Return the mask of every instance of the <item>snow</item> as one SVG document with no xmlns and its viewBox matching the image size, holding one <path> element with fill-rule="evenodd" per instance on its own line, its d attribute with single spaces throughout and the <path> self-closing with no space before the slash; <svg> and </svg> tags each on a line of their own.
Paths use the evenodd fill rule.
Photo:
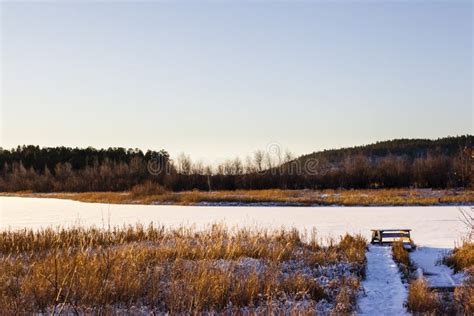
<svg viewBox="0 0 474 316">
<path fill-rule="evenodd" d="M 362 283 L 365 292 L 358 302 L 359 314 L 364 315 L 408 315 L 404 307 L 404 303 L 407 295 L 407 289 L 401 280 L 398 268 L 392 258 L 390 246 L 370 246 L 366 255 L 367 261 L 366 279 Z"/>
<path fill-rule="evenodd" d="M 370 229 L 391 227 L 412 229 L 412 237 L 417 245 L 444 248 L 452 248 L 465 233 L 465 227 L 459 219 L 458 206 L 396 207 L 285 207 L 257 207 L 241 206 L 229 207 L 154 205 L 126 205 L 91 203 L 85 203 L 67 200 L 38 198 L 0 197 L 0 230 L 8 229 L 37 228 L 52 226 L 69 226 L 74 225 L 102 227 L 141 223 L 146 225 L 151 222 L 168 226 L 191 225 L 198 227 L 204 227 L 212 223 L 224 223 L 228 226 L 244 226 L 278 228 L 285 227 L 310 231 L 316 227 L 320 238 L 337 237 L 346 233 L 360 233 L 370 239 Z"/>
<path fill-rule="evenodd" d="M 422 269 L 431 285 L 440 286 L 459 284 L 463 274 L 453 274 L 450 268 L 436 263 L 443 254 L 454 246 L 466 233 L 465 226 L 459 219 L 458 206 L 398 207 L 300 207 L 294 206 L 282 207 L 266 206 L 184 206 L 162 205 L 121 205 L 79 202 L 67 200 L 35 198 L 0 197 L 0 230 L 28 228 L 36 229 L 52 226 L 68 226 L 75 225 L 103 227 L 141 223 L 146 225 L 151 222 L 168 226 L 193 225 L 197 227 L 205 227 L 213 223 L 223 223 L 230 227 L 239 226 L 262 228 L 295 228 L 309 232 L 315 228 L 320 238 L 337 237 L 347 233 L 360 233 L 370 239 L 370 228 L 412 228 L 412 238 L 419 247 L 411 254 L 411 258 L 418 267 Z M 402 283 L 398 269 L 391 256 L 391 247 L 370 246 L 367 255 L 367 278 L 362 284 L 365 294 L 360 297 L 358 304 L 360 313 L 367 315 L 401 315 L 406 314 L 404 303 L 407 293 L 406 286 Z M 335 275 L 348 272 L 346 267 L 327 267 L 322 271 L 311 270 L 306 272 L 313 274 L 323 285 Z M 238 263 L 243 267 L 260 267 L 258 262 L 246 259 Z M 327 310 L 330 303 L 322 301 L 317 304 L 316 309 L 321 312 Z M 217 262 L 216 264 L 225 266 L 227 262 Z M 290 265 L 288 269 L 295 267 Z"/>
<path fill-rule="evenodd" d="M 414 252 L 410 253 L 410 258 L 417 268 L 421 269 L 424 277 L 426 278 L 430 286 L 437 287 L 444 287 L 459 286 L 464 278 L 464 273 L 458 273 L 455 274 L 453 270 L 440 262 L 442 258 L 449 252 L 449 249 L 444 248 L 424 247 L 418 247 Z"/>
</svg>

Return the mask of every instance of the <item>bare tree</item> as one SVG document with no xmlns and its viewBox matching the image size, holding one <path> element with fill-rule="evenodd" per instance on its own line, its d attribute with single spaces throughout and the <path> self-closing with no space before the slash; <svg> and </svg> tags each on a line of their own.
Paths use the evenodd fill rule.
<svg viewBox="0 0 474 316">
<path fill-rule="evenodd" d="M 187 175 L 191 174 L 192 164 L 191 158 L 183 153 L 181 153 L 178 158 L 177 160 L 178 166 L 178 173 L 185 175 Z"/>
<path fill-rule="evenodd" d="M 257 171 L 257 169 L 254 164 L 251 157 L 250 156 L 246 156 L 245 163 L 245 171 L 248 175 L 249 174 L 253 173 Z"/>
<path fill-rule="evenodd" d="M 292 152 L 287 149 L 285 152 L 283 163 L 287 163 L 295 159 L 295 157 Z"/>
<path fill-rule="evenodd" d="M 208 190 L 210 193 L 212 190 L 211 180 L 212 174 L 212 168 L 210 166 L 206 166 L 205 169 L 205 175 L 207 176 L 207 180 Z"/>
<path fill-rule="evenodd" d="M 460 219 L 466 226 L 469 232 L 468 235 L 471 241 L 474 237 L 474 208 L 472 205 L 469 210 L 467 209 L 459 208 L 459 212 L 461 215 Z"/>
<path fill-rule="evenodd" d="M 261 172 L 263 169 L 263 162 L 265 154 L 264 153 L 262 150 L 257 150 L 254 154 L 254 158 L 255 166 L 257 170 L 257 172 Z"/>
<path fill-rule="evenodd" d="M 197 163 L 192 164 L 191 173 L 194 175 L 201 175 L 205 174 L 205 167 L 203 162 L 201 161 L 195 162 Z"/>
<path fill-rule="evenodd" d="M 244 168 L 242 163 L 239 157 L 237 157 L 233 160 L 232 165 L 233 163 L 233 174 L 236 175 L 242 175 L 244 171 Z"/>
</svg>

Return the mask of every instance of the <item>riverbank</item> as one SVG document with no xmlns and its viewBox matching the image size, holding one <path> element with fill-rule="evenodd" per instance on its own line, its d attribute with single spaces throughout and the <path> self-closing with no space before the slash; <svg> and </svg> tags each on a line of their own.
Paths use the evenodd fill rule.
<svg viewBox="0 0 474 316">
<path fill-rule="evenodd" d="M 349 314 L 355 310 L 357 297 L 365 268 L 366 239 L 358 235 L 345 235 L 333 240 L 329 245 L 320 244 L 316 234 L 306 235 L 298 230 L 232 229 L 219 225 L 212 225 L 207 229 L 198 231 L 191 226 L 183 226 L 173 229 L 149 224 L 99 230 L 81 228 L 7 231 L 0 234 L 0 306 L 13 314 L 33 313 L 70 314 L 199 314 L 203 313 L 216 314 Z"/>
<path fill-rule="evenodd" d="M 84 202 L 118 204 L 171 205 L 234 206 L 374 206 L 419 206 L 442 205 L 474 205 L 474 190 L 445 190 L 423 189 L 378 189 L 376 190 L 252 190 L 218 191 L 209 192 L 197 191 L 172 192 L 168 191 L 150 192 L 143 192 L 139 190 L 123 192 L 61 192 L 57 193 L 7 192 L 0 193 L 0 196 L 8 196 L 65 199 Z"/>
</svg>

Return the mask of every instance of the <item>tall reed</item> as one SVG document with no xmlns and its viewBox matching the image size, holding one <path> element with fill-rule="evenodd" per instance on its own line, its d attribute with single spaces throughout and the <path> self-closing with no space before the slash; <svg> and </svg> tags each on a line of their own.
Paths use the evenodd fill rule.
<svg viewBox="0 0 474 316">
<path fill-rule="evenodd" d="M 337 305 L 345 311 L 353 310 L 364 268 L 366 241 L 363 237 L 347 235 L 329 244 L 322 244 L 314 233 L 310 235 L 293 230 L 237 229 L 229 229 L 219 223 L 200 230 L 184 226 L 172 229 L 153 225 L 146 226 L 139 225 L 105 229 L 75 227 L 70 229 L 60 228 L 54 229 L 6 231 L 0 233 L 0 309 L 16 314 L 27 313 L 82 313 L 113 314 L 122 311 L 132 312 L 136 308 L 150 312 L 189 313 L 212 311 L 238 311 L 243 308 L 284 310 L 295 308 L 300 311 L 309 309 L 315 311 L 322 300 L 335 310 Z M 298 302 L 306 302 L 302 308 Z"/>
</svg>

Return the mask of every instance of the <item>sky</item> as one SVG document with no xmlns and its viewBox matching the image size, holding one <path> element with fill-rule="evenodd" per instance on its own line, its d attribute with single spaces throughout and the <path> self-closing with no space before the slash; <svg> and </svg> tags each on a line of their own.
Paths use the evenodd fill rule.
<svg viewBox="0 0 474 316">
<path fill-rule="evenodd" d="M 395 138 L 436 138 L 450 135 L 473 134 L 472 76 L 473 1 L 196 1 L 191 2 L 151 1 L 101 1 L 43 2 L 3 1 L 1 5 L 1 113 L 1 147 L 8 148 L 23 144 L 46 146 L 115 147 L 167 150 L 173 157 L 184 151 L 196 159 L 208 162 L 219 161 L 227 157 L 242 156 L 275 144 L 298 155 L 324 149 L 364 144 Z"/>
</svg>

